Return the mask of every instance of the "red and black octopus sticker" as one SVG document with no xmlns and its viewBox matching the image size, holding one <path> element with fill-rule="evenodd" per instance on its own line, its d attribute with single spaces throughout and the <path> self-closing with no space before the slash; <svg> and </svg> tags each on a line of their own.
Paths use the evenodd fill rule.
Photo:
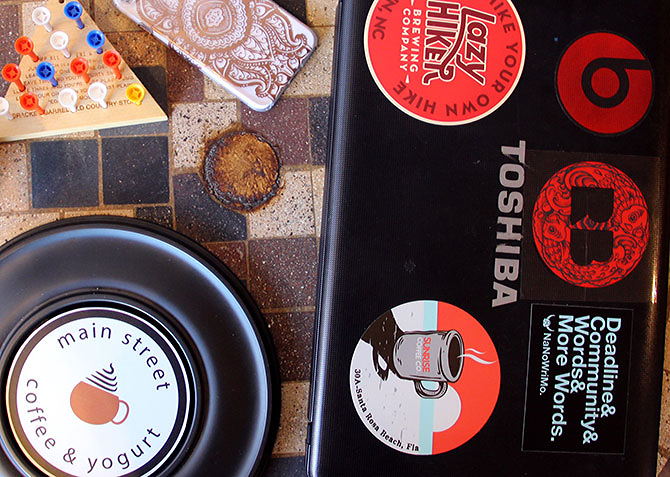
<svg viewBox="0 0 670 477">
<path fill-rule="evenodd" d="M 582 162 L 567 166 L 553 175 L 541 190 L 533 212 L 533 232 L 535 244 L 542 259 L 552 272 L 566 282 L 580 287 L 591 288 L 605 287 L 618 282 L 631 273 L 640 262 L 649 240 L 650 228 L 649 210 L 640 190 L 630 177 L 618 169 L 608 164 L 597 162 Z"/>
</svg>

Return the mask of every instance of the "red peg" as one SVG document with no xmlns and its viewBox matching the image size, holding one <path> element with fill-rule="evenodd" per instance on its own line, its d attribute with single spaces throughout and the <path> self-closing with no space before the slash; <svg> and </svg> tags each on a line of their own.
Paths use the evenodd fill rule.
<svg viewBox="0 0 670 477">
<path fill-rule="evenodd" d="M 20 98 L 20 103 L 22 107 L 26 110 L 31 111 L 37 111 L 39 115 L 45 115 L 45 110 L 40 106 L 38 97 L 31 93 L 24 93 Z"/>
<path fill-rule="evenodd" d="M 70 65 L 70 69 L 72 73 L 78 76 L 81 76 L 85 83 L 90 83 L 90 77 L 88 74 L 88 68 L 89 70 L 88 62 L 84 58 L 78 57 L 71 61 Z"/>
<path fill-rule="evenodd" d="M 103 54 L 103 63 L 114 71 L 116 79 L 121 79 L 122 76 L 120 72 L 119 66 L 121 62 L 121 57 L 116 51 L 109 50 Z"/>
<path fill-rule="evenodd" d="M 34 52 L 34 45 L 32 41 L 27 36 L 22 36 L 17 39 L 14 44 L 16 52 L 21 55 L 25 55 L 30 57 L 34 62 L 38 62 L 39 58 Z"/>
<path fill-rule="evenodd" d="M 16 84 L 20 92 L 22 92 L 26 89 L 20 78 L 21 76 L 21 72 L 18 66 L 13 63 L 9 63 L 3 67 L 2 72 L 2 77 L 7 81 Z"/>
</svg>

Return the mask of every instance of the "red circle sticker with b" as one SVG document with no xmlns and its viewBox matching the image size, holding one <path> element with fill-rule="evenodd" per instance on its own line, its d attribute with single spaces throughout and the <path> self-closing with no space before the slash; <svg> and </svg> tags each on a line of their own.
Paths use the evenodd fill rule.
<svg viewBox="0 0 670 477">
<path fill-rule="evenodd" d="M 375 0 L 367 20 L 364 40 L 368 65 L 379 88 L 393 104 L 410 116 L 429 123 L 441 125 L 461 125 L 481 119 L 498 109 L 514 91 L 522 72 L 525 59 L 525 38 L 519 15 L 510 0 L 466 0 L 459 2 L 436 0 Z"/>
<path fill-rule="evenodd" d="M 542 259 L 552 272 L 568 283 L 585 288 L 597 288 L 613 285 L 629 275 L 640 262 L 649 240 L 650 229 L 649 212 L 644 196 L 632 179 L 620 170 L 608 164 L 597 162 L 582 162 L 565 167 L 552 176 L 541 190 L 533 211 L 533 233 L 536 246 Z"/>
<path fill-rule="evenodd" d="M 633 128 L 643 120 L 649 110 L 653 96 L 653 77 L 650 63 L 640 50 L 628 40 L 614 33 L 600 32 L 588 34 L 578 39 L 569 46 L 561 58 L 557 71 L 556 83 L 559 100 L 567 115 L 580 126 L 596 134 L 613 135 L 624 133 Z"/>
</svg>

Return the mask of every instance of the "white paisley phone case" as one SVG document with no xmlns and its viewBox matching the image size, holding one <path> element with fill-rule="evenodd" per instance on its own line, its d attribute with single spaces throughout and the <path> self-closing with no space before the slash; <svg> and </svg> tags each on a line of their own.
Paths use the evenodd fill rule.
<svg viewBox="0 0 670 477">
<path fill-rule="evenodd" d="M 316 48 L 317 38 L 314 32 L 292 15 L 270 0 L 113 0 L 117 8 L 164 43 L 170 46 L 196 66 L 214 81 L 236 96 L 254 110 L 265 111 L 271 108 Z"/>
</svg>

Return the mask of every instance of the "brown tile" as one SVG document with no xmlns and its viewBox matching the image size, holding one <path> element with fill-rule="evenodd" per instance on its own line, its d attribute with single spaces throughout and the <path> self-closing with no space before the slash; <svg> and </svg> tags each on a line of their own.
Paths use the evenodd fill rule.
<svg viewBox="0 0 670 477">
<path fill-rule="evenodd" d="M 670 465 L 667 458 L 658 453 L 657 458 L 657 473 L 658 477 L 666 477 L 670 476 Z M 665 468 L 665 474 L 662 474 L 662 473 Z"/>
<path fill-rule="evenodd" d="M 116 49 L 128 65 L 132 67 L 143 66 L 166 66 L 166 47 L 160 42 L 147 32 L 141 31 L 140 32 L 110 33 L 107 35 L 110 42 L 114 45 Z"/>
<path fill-rule="evenodd" d="M 206 243 L 205 246 L 218 258 L 241 280 L 247 280 L 247 256 L 245 242 L 215 242 L 213 243 Z"/>
<path fill-rule="evenodd" d="M 317 247 L 315 238 L 295 238 L 289 239 L 249 240 L 249 280 L 250 290 L 259 305 L 263 309 L 285 308 L 290 307 L 313 306 L 315 302 L 315 297 L 317 274 Z"/>
<path fill-rule="evenodd" d="M 305 164 L 310 162 L 309 121 L 309 100 L 302 98 L 284 98 L 278 102 L 274 108 L 267 112 L 256 112 L 243 105 L 242 114 L 242 123 L 250 129 L 263 135 L 275 148 L 283 164 Z"/>
<path fill-rule="evenodd" d="M 26 147 L 24 143 L 10 143 L 6 144 L 0 144 L 0 212 L 13 212 L 26 210 L 30 208 L 30 196 L 28 166 Z"/>
<path fill-rule="evenodd" d="M 668 314 L 669 318 L 666 322 L 665 349 L 664 369 L 670 371 L 670 309 Z"/>
<path fill-rule="evenodd" d="M 282 381 L 304 381 L 310 379 L 314 317 L 314 313 L 280 313 L 278 314 L 266 314 L 265 316 L 270 328 L 279 359 L 281 377 Z"/>
<path fill-rule="evenodd" d="M 670 457 L 670 373 L 665 370 L 663 378 L 663 392 L 661 414 L 659 446 L 660 451 L 665 457 Z"/>
<path fill-rule="evenodd" d="M 273 455 L 302 454 L 305 452 L 305 442 L 307 426 L 307 410 L 309 398 L 309 382 L 292 382 L 282 384 L 282 396 L 280 420 L 280 425 L 276 442 L 272 453 Z"/>
<path fill-rule="evenodd" d="M 204 75 L 195 67 L 188 62 L 172 49 L 167 49 L 167 56 L 168 86 L 168 97 L 171 102 L 197 102 L 204 100 Z"/>
<path fill-rule="evenodd" d="M 98 28 L 106 33 L 118 32 L 139 31 L 140 27 L 117 9 L 114 5 L 112 1 L 98 1 L 94 3 L 94 14 L 93 16 Z"/>
<path fill-rule="evenodd" d="M 15 5 L 0 5 L 0 30 L 2 33 L 0 36 L 0 68 L 9 62 L 19 63 L 19 56 L 15 51 L 13 46 L 14 40 L 20 36 L 19 11 L 19 7 Z M 9 84 L 0 78 L 0 96 L 5 94 Z"/>
</svg>

